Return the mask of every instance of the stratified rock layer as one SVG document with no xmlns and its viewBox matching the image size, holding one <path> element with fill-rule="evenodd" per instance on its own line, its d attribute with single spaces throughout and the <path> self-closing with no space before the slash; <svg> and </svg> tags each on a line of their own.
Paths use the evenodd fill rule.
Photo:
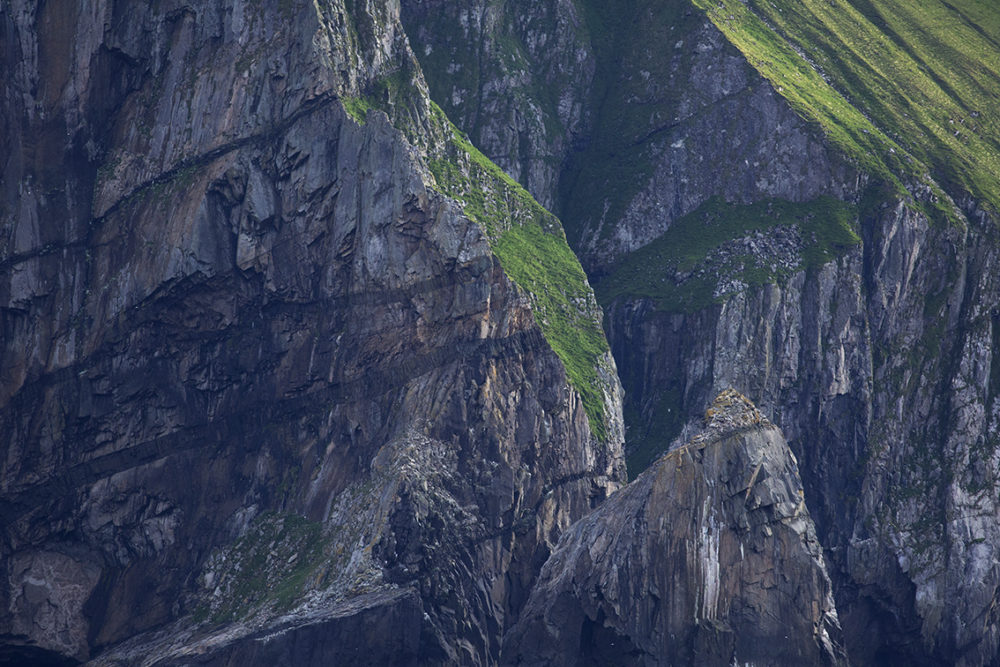
<svg viewBox="0 0 1000 667">
<path fill-rule="evenodd" d="M 327 664 L 330 660 L 478 664 L 496 662 L 501 636 L 561 531 L 615 488 L 622 475 L 620 442 L 593 437 L 579 396 L 536 323 L 529 297 L 506 277 L 481 228 L 439 192 L 418 148 L 441 140 L 393 3 L 177 2 L 7 3 L 0 11 L 4 178 L 0 233 L 0 434 L 0 641 L 9 660 L 93 660 L 101 665 L 181 662 Z M 359 102 L 376 89 L 407 135 L 380 109 L 358 114 Z M 620 407 L 606 406 L 609 433 L 620 433 Z"/>
<path fill-rule="evenodd" d="M 725 665 L 736 664 L 804 665 L 839 664 L 845 661 L 839 642 L 840 629 L 820 546 L 806 507 L 796 462 L 781 433 L 742 396 L 728 390 L 719 395 L 707 412 L 705 427 L 683 445 L 675 447 L 638 478 L 565 533 L 545 567 L 519 622 L 505 640 L 505 662 L 524 665 L 659 664 Z"/>
</svg>

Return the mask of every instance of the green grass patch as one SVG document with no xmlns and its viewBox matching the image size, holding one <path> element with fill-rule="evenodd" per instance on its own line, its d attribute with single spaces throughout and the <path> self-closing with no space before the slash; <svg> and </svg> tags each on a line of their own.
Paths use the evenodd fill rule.
<svg viewBox="0 0 1000 667">
<path fill-rule="evenodd" d="M 369 111 L 375 109 L 385 112 L 393 126 L 403 132 L 411 143 L 418 144 L 422 131 L 422 116 L 423 98 L 415 82 L 420 75 L 404 62 L 399 69 L 389 72 L 376 79 L 362 89 L 360 95 L 352 96 L 341 96 L 340 101 L 348 115 L 360 125 L 364 125 Z"/>
<path fill-rule="evenodd" d="M 679 219 L 660 237 L 629 255 L 595 286 L 598 299 L 605 306 L 620 296 L 651 298 L 660 310 L 675 312 L 694 312 L 725 298 L 713 296 L 719 281 L 719 271 L 750 286 L 781 281 L 801 268 L 813 268 L 823 265 L 860 243 L 856 208 L 826 195 L 807 202 L 799 203 L 778 199 L 762 200 L 748 205 L 732 204 L 714 196 L 691 213 Z M 797 265 L 775 267 L 750 255 L 730 257 L 728 267 L 706 267 L 705 263 L 710 254 L 728 241 L 741 238 L 753 232 L 766 232 L 777 227 L 797 225 L 802 244 Z"/>
<path fill-rule="evenodd" d="M 831 3 L 825 0 L 692 0 L 804 118 L 814 121 L 865 170 L 891 181 L 912 184 L 929 174 L 950 194 L 971 193 L 996 210 L 1000 210 L 1000 45 L 1000 22 L 993 3 L 981 0 L 927 0 L 916 4 L 907 0 L 861 0 Z M 955 214 L 934 185 L 927 204 L 931 218 L 955 221 Z"/>
<path fill-rule="evenodd" d="M 354 121 L 360 125 L 364 125 L 368 111 L 374 107 L 370 99 L 359 97 L 342 97 L 341 102 L 344 108 Z"/>
<path fill-rule="evenodd" d="M 558 219 L 536 202 L 524 188 L 477 150 L 461 132 L 450 123 L 442 110 L 432 103 L 432 113 L 436 123 L 445 134 L 446 144 L 441 154 L 429 159 L 429 166 L 441 191 L 462 203 L 466 214 L 484 228 L 492 248 L 507 275 L 530 296 L 536 319 L 546 340 L 565 366 L 569 382 L 580 395 L 594 435 L 603 441 L 606 437 L 603 394 L 598 370 L 608 346 L 600 322 L 600 312 L 579 261 L 569 247 Z"/>
<path fill-rule="evenodd" d="M 216 585 L 224 586 L 227 593 L 225 599 L 211 610 L 200 608 L 195 612 L 196 619 L 210 618 L 214 622 L 226 622 L 245 617 L 254 611 L 269 606 L 279 611 L 287 610 L 303 593 L 309 576 L 321 566 L 323 558 L 322 528 L 320 524 L 296 515 L 267 512 L 256 519 L 246 534 L 227 550 L 227 557 L 218 573 L 220 578 Z"/>
</svg>

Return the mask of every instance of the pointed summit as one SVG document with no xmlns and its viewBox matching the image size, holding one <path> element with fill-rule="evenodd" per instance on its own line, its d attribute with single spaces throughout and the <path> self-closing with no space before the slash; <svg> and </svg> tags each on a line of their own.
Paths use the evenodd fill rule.
<svg viewBox="0 0 1000 667">
<path fill-rule="evenodd" d="M 812 521 L 806 508 L 796 462 L 781 432 L 746 398 L 732 389 L 722 392 L 707 410 L 704 429 L 686 443 L 662 456 L 651 468 L 566 532 L 545 566 L 519 622 L 508 635 L 504 653 L 510 664 L 573 665 L 595 659 L 616 664 L 728 665 L 733 664 L 811 665 L 844 664 L 845 660 L 831 586 Z"/>
</svg>

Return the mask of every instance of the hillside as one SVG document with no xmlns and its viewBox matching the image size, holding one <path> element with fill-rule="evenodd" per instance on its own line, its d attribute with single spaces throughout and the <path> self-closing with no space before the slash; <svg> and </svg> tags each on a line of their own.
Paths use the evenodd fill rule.
<svg viewBox="0 0 1000 667">
<path fill-rule="evenodd" d="M 919 183 L 935 189 L 935 183 L 956 200 L 967 193 L 991 207 L 994 214 L 1000 201 L 1000 112 L 997 105 L 1000 83 L 1000 24 L 993 4 L 979 0 L 931 1 L 918 4 L 885 0 L 832 3 L 819 0 L 800 2 L 708 2 L 697 0 L 697 4 L 758 71 L 765 76 L 802 116 L 822 126 L 824 133 L 870 173 L 914 187 Z"/>
</svg>

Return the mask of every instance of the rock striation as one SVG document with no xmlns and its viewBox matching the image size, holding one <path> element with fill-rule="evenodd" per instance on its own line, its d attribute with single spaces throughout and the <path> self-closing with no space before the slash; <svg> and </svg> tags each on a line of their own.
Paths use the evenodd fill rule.
<svg viewBox="0 0 1000 667">
<path fill-rule="evenodd" d="M 816 271 L 804 271 L 779 284 L 752 287 L 694 313 L 666 312 L 647 299 L 619 299 L 609 309 L 609 333 L 630 401 L 631 430 L 652 453 L 670 444 L 656 429 L 668 414 L 668 433 L 713 392 L 735 385 L 774 415 L 799 458 L 803 480 L 837 592 L 838 607 L 848 646 L 857 663 L 868 664 L 882 655 L 907 655 L 906 659 L 984 664 L 996 653 L 991 620 L 980 626 L 973 618 L 992 618 L 998 576 L 991 560 L 995 506 L 977 486 L 996 476 L 991 409 L 996 381 L 985 369 L 995 367 L 986 340 L 996 329 L 992 318 L 983 318 L 979 299 L 993 288 L 985 267 L 996 261 L 982 231 L 938 227 L 899 200 L 881 207 L 861 223 L 867 231 L 859 247 Z M 966 383 L 970 368 L 980 368 L 977 382 Z M 968 620 L 956 621 L 943 610 L 953 610 Z"/>
<path fill-rule="evenodd" d="M 805 502 L 795 458 L 780 432 L 743 396 L 731 390 L 721 393 L 707 410 L 703 427 L 686 442 L 681 440 L 640 476 L 565 533 L 544 568 L 520 620 L 505 638 L 506 663 L 530 665 L 624 664 L 730 665 L 735 664 L 805 665 L 847 664 L 840 640 L 840 628 L 822 552 Z"/>
<path fill-rule="evenodd" d="M 563 154 L 555 205 L 605 307 L 608 336 L 625 390 L 626 448 L 634 476 L 666 449 L 688 421 L 723 388 L 736 387 L 775 419 L 800 461 L 802 480 L 834 586 L 847 649 L 857 664 L 890 661 L 924 664 L 991 664 L 1000 654 L 998 627 L 1000 514 L 993 491 L 1000 477 L 997 431 L 999 374 L 995 266 L 998 260 L 996 220 L 987 201 L 950 179 L 936 183 L 899 167 L 891 177 L 867 169 L 813 119 L 806 121 L 784 82 L 726 36 L 745 28 L 750 12 L 798 13 L 798 4 L 742 2 L 637 2 L 622 7 L 580 0 L 572 5 L 586 35 L 580 38 L 576 98 L 585 100 L 583 116 Z M 809 242 L 834 228 L 824 198 L 834 198 L 848 210 L 852 240 L 817 256 Z M 793 226 L 751 221 L 751 207 L 780 200 L 813 209 Z M 455 106 L 479 128 L 505 125 L 499 105 L 472 95 Z M 419 55 L 447 40 L 447 13 L 435 21 L 408 28 Z M 828 83 L 837 59 L 822 60 L 805 37 L 790 52 Z M 555 48 L 541 53 L 533 77 L 567 56 Z M 643 269 L 641 290 L 620 279 L 622 267 Z M 862 23 L 885 8 L 877 1 L 852 16 Z M 682 257 L 641 253 L 669 241 Z M 649 295 L 651 286 L 688 296 L 671 300 Z M 487 146 L 498 159 L 514 150 L 511 142 Z M 682 255 L 709 235 L 713 242 L 696 256 Z M 875 124 L 857 135 L 864 141 L 887 130 Z M 538 147 L 565 135 L 554 125 Z M 523 30 L 544 32 L 547 24 L 539 20 Z M 833 43 L 832 53 L 849 53 L 850 45 Z M 896 143 L 887 159 L 896 160 L 904 149 Z M 448 84 L 430 79 L 435 96 Z M 531 151 L 531 141 L 521 140 L 518 151 Z M 928 162 L 932 175 L 947 170 Z M 830 16 L 845 15 L 830 4 Z"/>
<path fill-rule="evenodd" d="M 586 18 L 575 2 L 565 0 L 513 4 L 476 0 L 459 4 L 436 0 L 402 0 L 401 18 L 424 69 L 432 96 L 480 149 L 525 187 L 546 207 L 556 212 L 562 176 L 562 164 L 577 142 L 582 140 L 595 112 L 589 101 L 597 61 L 588 37 Z"/>
<path fill-rule="evenodd" d="M 818 85 L 856 85 L 820 47 L 848 52 L 836 30 L 791 44 L 781 56 L 803 60 L 793 83 L 738 38 L 747 27 L 797 29 L 783 1 L 689 0 L 488 2 L 296 0 L 13 2 L 0 11 L 0 663 L 129 665 L 359 662 L 413 664 L 571 663 L 587 651 L 598 660 L 816 662 L 882 663 L 984 665 L 1000 656 L 1000 279 L 996 203 L 977 188 L 995 177 L 952 149 L 992 142 L 988 109 L 934 119 L 946 141 L 918 151 L 861 98 Z M 855 115 L 848 143 L 789 90 L 802 79 Z M 863 7 L 809 3 L 816 16 L 884 29 L 874 0 Z M 730 386 L 771 415 L 774 427 L 737 395 L 723 394 L 702 435 L 687 423 Z M 623 385 L 632 475 L 659 460 L 623 492 Z M 611 357 L 597 300 L 566 239 L 574 244 L 602 298 Z M 810 606 L 774 606 L 793 581 Z M 887 151 L 872 163 L 849 144 Z M 517 181 L 566 222 L 542 210 Z M 794 628 L 785 642 L 773 619 Z"/>
<path fill-rule="evenodd" d="M 588 411 L 535 317 L 534 294 L 508 278 L 483 227 L 440 191 L 426 160 L 451 131 L 436 120 L 393 2 L 171 2 L 7 3 L 0 9 L 3 193 L 0 232 L 0 434 L 0 641 L 3 659 L 114 665 L 211 663 L 327 664 L 338 660 L 435 664 L 494 664 L 502 636 L 561 531 L 617 487 L 622 477 L 620 389 L 610 359 L 601 369 L 603 437 L 593 434 Z M 594 299 L 578 266 L 580 302 L 590 308 Z M 557 221 L 545 241 L 568 250 Z"/>
</svg>

